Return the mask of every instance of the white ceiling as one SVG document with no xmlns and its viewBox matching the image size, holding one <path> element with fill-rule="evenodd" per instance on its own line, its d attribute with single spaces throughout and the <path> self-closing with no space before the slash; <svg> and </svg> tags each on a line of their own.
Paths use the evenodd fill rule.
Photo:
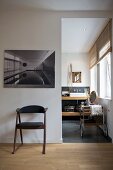
<svg viewBox="0 0 113 170">
<path fill-rule="evenodd" d="M 62 51 L 65 52 L 87 52 L 94 42 L 101 31 L 106 22 L 106 19 L 63 19 L 62 22 Z M 89 11 L 96 10 L 100 10 L 98 11 L 105 10 L 113 10 L 113 0 L 0 0 L 0 9 L 20 9 L 38 9 L 43 10 L 62 11 L 86 11 L 91 10 Z"/>
<path fill-rule="evenodd" d="M 62 43 L 62 52 L 65 53 L 87 53 L 90 49 L 98 37 L 101 32 L 108 21 L 108 19 L 106 18 L 66 18 L 62 19 L 62 32 L 61 37 Z"/>
<path fill-rule="evenodd" d="M 113 0 L 0 0 L 0 6 L 1 8 L 5 7 L 10 8 L 17 8 L 15 7 L 22 8 L 31 8 L 51 10 L 62 10 L 60 11 L 69 10 L 100 10 L 113 10 Z"/>
</svg>

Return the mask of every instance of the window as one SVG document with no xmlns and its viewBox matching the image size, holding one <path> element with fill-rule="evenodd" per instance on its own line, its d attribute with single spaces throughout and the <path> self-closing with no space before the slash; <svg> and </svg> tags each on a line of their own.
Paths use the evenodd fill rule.
<svg viewBox="0 0 113 170">
<path fill-rule="evenodd" d="M 100 60 L 100 62 L 90 69 L 90 90 L 92 91 L 96 91 L 98 93 L 99 97 L 104 98 L 111 98 L 111 54 L 110 52 L 106 54 L 102 60 Z"/>
<path fill-rule="evenodd" d="M 109 53 L 100 61 L 99 65 L 100 63 L 100 68 L 99 66 L 100 70 L 100 97 L 105 98 L 111 98 L 111 54 Z"/>
<path fill-rule="evenodd" d="M 106 56 L 107 58 L 107 78 L 106 81 L 107 79 L 106 83 L 107 81 L 106 90 L 106 96 L 110 98 L 111 98 L 111 53 L 110 53 Z"/>
<path fill-rule="evenodd" d="M 90 91 L 96 91 L 97 93 L 97 65 L 96 65 L 90 69 Z"/>
<path fill-rule="evenodd" d="M 103 31 L 98 38 L 89 52 L 90 60 L 90 65 L 91 71 L 90 69 L 91 81 L 91 85 L 90 87 L 92 92 L 93 90 L 96 91 L 98 93 L 99 97 L 104 98 L 111 98 L 111 57 L 112 43 L 111 38 L 112 40 L 112 21 L 110 20 L 106 26 Z M 94 61 L 95 58 L 95 63 Z"/>
</svg>

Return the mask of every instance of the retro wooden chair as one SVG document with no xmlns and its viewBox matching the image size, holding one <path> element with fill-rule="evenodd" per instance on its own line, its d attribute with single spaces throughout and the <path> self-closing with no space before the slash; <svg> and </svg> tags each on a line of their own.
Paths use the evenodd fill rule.
<svg viewBox="0 0 113 170">
<path fill-rule="evenodd" d="M 96 114 L 94 115 L 93 116 L 91 107 L 93 106 L 84 106 L 82 109 L 80 120 L 80 127 L 81 133 L 81 137 L 83 137 L 83 134 L 85 130 L 85 126 L 86 127 L 96 126 L 97 128 L 101 125 L 104 127 L 106 136 L 107 136 L 107 126 L 104 122 L 104 116 L 103 109 L 102 107 L 102 112 L 100 114 Z"/>
<path fill-rule="evenodd" d="M 14 139 L 13 150 L 12 154 L 14 154 L 16 149 L 15 150 L 16 141 L 17 133 L 17 129 L 19 129 L 20 130 L 21 144 L 23 144 L 23 140 L 22 129 L 42 129 L 44 130 L 43 137 L 43 147 L 42 154 L 45 154 L 46 140 L 46 114 L 47 108 L 41 107 L 43 106 L 33 105 L 28 105 L 30 106 L 21 107 L 23 108 L 18 108 L 16 111 L 17 115 L 16 116 L 16 123 L 15 128 Z M 27 114 L 25 115 L 34 114 L 32 113 L 43 114 L 43 120 L 41 121 L 32 122 L 30 121 L 21 121 L 21 118 L 22 114 Z"/>
<path fill-rule="evenodd" d="M 104 119 L 104 115 L 103 108 L 102 106 L 97 104 L 98 103 L 98 99 L 95 91 L 92 91 L 89 97 L 89 105 L 83 106 L 81 110 L 80 123 L 81 135 L 83 138 L 83 134 L 86 126 L 87 127 L 96 126 L 98 128 L 100 126 L 104 127 L 103 128 L 104 133 L 105 131 L 106 136 L 108 135 L 108 131 L 107 126 Z"/>
</svg>

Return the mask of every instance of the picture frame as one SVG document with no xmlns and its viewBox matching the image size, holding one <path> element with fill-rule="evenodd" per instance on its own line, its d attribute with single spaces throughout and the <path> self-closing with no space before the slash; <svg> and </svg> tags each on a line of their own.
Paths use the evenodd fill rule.
<svg viewBox="0 0 113 170">
<path fill-rule="evenodd" d="M 4 53 L 4 87 L 11 88 L 9 87 L 20 88 L 30 88 L 28 87 L 35 88 L 54 88 L 55 86 L 55 51 L 53 50 L 5 50 Z"/>
<path fill-rule="evenodd" d="M 81 83 L 81 72 L 72 72 L 72 82 L 75 83 Z"/>
</svg>

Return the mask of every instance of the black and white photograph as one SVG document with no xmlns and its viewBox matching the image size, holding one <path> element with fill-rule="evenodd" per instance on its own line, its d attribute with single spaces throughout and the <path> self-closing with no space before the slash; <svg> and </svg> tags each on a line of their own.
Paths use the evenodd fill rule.
<svg viewBox="0 0 113 170">
<path fill-rule="evenodd" d="M 54 88 L 55 86 L 55 51 L 53 50 L 5 50 L 4 53 L 4 87 L 15 87 L 19 88 L 23 87 L 25 88 L 29 87 L 34 88 Z"/>
</svg>

